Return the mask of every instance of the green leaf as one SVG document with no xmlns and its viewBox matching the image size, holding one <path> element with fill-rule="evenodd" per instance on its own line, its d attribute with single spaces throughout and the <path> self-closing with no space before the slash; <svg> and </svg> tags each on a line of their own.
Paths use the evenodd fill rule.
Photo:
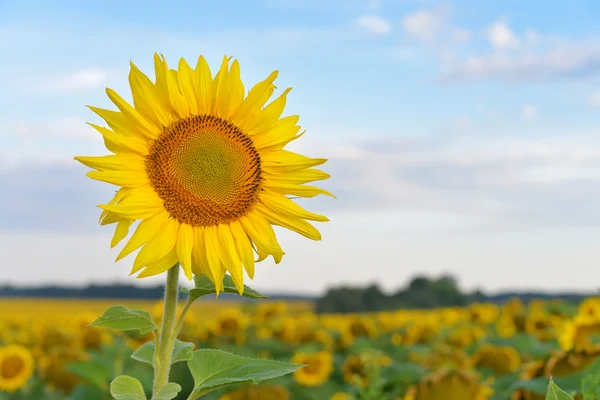
<svg viewBox="0 0 600 400">
<path fill-rule="evenodd" d="M 194 399 L 213 390 L 227 385 L 245 382 L 259 383 L 264 380 L 276 378 L 293 372 L 304 366 L 299 365 L 270 360 L 249 358 L 239 356 L 219 350 L 209 349 L 204 349 L 193 352 L 193 359 L 188 362 L 188 366 L 195 381 L 195 385 L 190 400 Z"/>
<path fill-rule="evenodd" d="M 103 363 L 98 360 L 93 359 L 83 362 L 75 362 L 69 363 L 66 367 L 67 370 L 77 376 L 84 379 L 98 388 L 104 388 L 105 391 L 112 376 L 111 364 L 107 364 Z"/>
<path fill-rule="evenodd" d="M 110 387 L 110 392 L 113 397 L 117 400 L 145 400 L 147 399 L 141 383 L 136 379 L 129 376 L 121 375 L 113 380 Z"/>
<path fill-rule="evenodd" d="M 192 359 L 194 345 L 193 343 L 185 342 L 175 339 L 171 364 L 183 361 L 187 361 Z M 154 363 L 154 355 L 156 346 L 155 341 L 151 341 L 144 344 L 134 352 L 131 356 L 135 360 L 153 365 Z"/>
<path fill-rule="evenodd" d="M 216 294 L 216 290 L 215 286 L 206 276 L 198 277 L 194 276 L 195 288 L 191 289 L 183 288 L 182 291 L 188 294 L 192 300 L 211 294 Z M 223 286 L 224 292 L 238 294 L 239 293 L 233 282 L 231 276 L 226 274 L 224 277 Z M 267 298 L 244 284 L 244 291 L 242 295 L 244 297 L 256 299 L 259 298 Z"/>
<path fill-rule="evenodd" d="M 546 400 L 573 400 L 573 397 L 572 397 L 557 386 L 552 379 L 551 379 L 547 389 Z"/>
<path fill-rule="evenodd" d="M 170 400 L 174 399 L 181 390 L 181 386 L 175 383 L 169 383 L 164 387 L 156 394 L 152 397 L 152 400 Z"/>
<path fill-rule="evenodd" d="M 144 310 L 131 310 L 123 306 L 112 306 L 107 309 L 102 316 L 91 323 L 90 326 L 95 326 L 108 328 L 118 330 L 139 330 L 141 334 L 146 334 L 156 329 L 157 329 L 152 320 L 150 313 Z"/>
</svg>

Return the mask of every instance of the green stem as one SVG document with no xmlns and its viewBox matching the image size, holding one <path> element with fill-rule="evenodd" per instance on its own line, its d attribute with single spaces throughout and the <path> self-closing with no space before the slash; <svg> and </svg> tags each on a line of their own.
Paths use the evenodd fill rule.
<svg viewBox="0 0 600 400">
<path fill-rule="evenodd" d="M 153 394 L 158 393 L 162 388 L 168 384 L 173 350 L 173 345 L 176 335 L 175 328 L 178 297 L 179 285 L 179 263 L 168 270 L 167 276 L 162 323 L 159 339 L 160 343 L 157 342 L 157 350 L 158 357 L 155 362 L 154 371 L 154 377 Z"/>
<path fill-rule="evenodd" d="M 184 323 L 184 319 L 191 306 L 195 300 L 190 297 L 189 296 L 186 304 L 180 316 L 175 329 L 175 336 L 176 338 L 179 334 L 181 330 Z"/>
</svg>

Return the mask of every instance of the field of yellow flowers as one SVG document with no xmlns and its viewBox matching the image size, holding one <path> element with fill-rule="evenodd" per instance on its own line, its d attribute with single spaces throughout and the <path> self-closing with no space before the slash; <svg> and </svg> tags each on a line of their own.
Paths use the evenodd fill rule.
<svg viewBox="0 0 600 400">
<path fill-rule="evenodd" d="M 555 301 L 534 301 L 526 305 L 515 299 L 503 305 L 475 304 L 468 307 L 427 310 L 403 310 L 365 314 L 314 314 L 311 303 L 262 301 L 255 303 L 228 301 L 198 301 L 187 315 L 181 340 L 195 343 L 196 348 L 213 347 L 243 355 L 287 361 L 308 365 L 292 374 L 260 385 L 245 385 L 209 394 L 206 399 L 231 400 L 255 399 L 260 400 L 349 400 L 353 399 L 384 400 L 532 400 L 545 399 L 550 375 L 564 391 L 577 394 L 576 399 L 598 399 L 594 391 L 600 378 L 600 345 L 596 345 L 595 334 L 600 334 L 600 298 L 589 298 L 577 306 Z M 24 299 L 0 299 L 0 400 L 110 399 L 108 384 L 125 370 L 140 380 L 149 394 L 152 384 L 152 367 L 131 357 L 134 349 L 153 337 L 87 326 L 115 301 Z M 178 398 L 186 398 L 194 382 L 182 362 L 171 371 L 183 388 Z M 162 304 L 145 301 L 119 302 L 131 308 L 145 309 L 160 317 Z"/>
</svg>

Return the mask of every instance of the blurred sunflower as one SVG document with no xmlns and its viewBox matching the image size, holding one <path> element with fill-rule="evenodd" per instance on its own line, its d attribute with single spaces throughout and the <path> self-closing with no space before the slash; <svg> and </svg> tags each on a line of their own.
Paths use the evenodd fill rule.
<svg viewBox="0 0 600 400">
<path fill-rule="evenodd" d="M 25 386 L 34 372 L 35 365 L 33 356 L 27 348 L 19 345 L 10 345 L 0 349 L 0 391 L 13 392 Z"/>
<path fill-rule="evenodd" d="M 287 400 L 291 399 L 288 389 L 280 385 L 270 385 L 251 385 L 245 386 L 235 391 L 231 392 L 219 397 L 219 400 Z"/>
<path fill-rule="evenodd" d="M 369 378 L 367 368 L 364 362 L 364 359 L 359 356 L 355 355 L 349 355 L 344 361 L 342 365 L 342 370 L 343 380 L 347 383 L 351 384 L 355 384 L 359 386 L 365 386 L 369 383 Z"/>
<path fill-rule="evenodd" d="M 580 352 L 557 352 L 550 357 L 549 357 L 544 366 L 544 376 L 552 376 L 556 377 L 565 376 L 581 371 L 595 361 L 600 354 L 600 347 L 596 347 L 595 349 L 579 351 Z"/>
<path fill-rule="evenodd" d="M 521 357 L 514 347 L 506 346 L 496 346 L 488 344 L 484 344 L 478 348 L 476 352 L 472 357 L 472 363 L 475 368 L 487 368 L 494 371 L 496 375 L 500 376 L 515 372 L 519 370 L 521 363 Z"/>
<path fill-rule="evenodd" d="M 372 339 L 377 337 L 378 333 L 377 329 L 373 320 L 369 318 L 363 317 L 352 317 L 348 322 L 344 328 L 342 335 L 342 341 L 345 346 L 348 346 L 354 343 L 357 338 L 363 338 Z"/>
<path fill-rule="evenodd" d="M 487 400 L 492 396 L 493 392 L 490 386 L 485 383 L 479 382 L 475 377 L 460 371 L 450 370 L 443 370 L 424 377 L 417 385 L 410 387 L 404 397 L 404 400 L 437 400 L 444 399 L 477 400 Z"/>
<path fill-rule="evenodd" d="M 560 344 L 563 350 L 569 350 L 573 349 L 577 351 L 594 348 L 595 346 L 594 342 L 597 342 L 597 336 L 600 335 L 600 320 L 587 314 L 580 314 L 573 319 L 565 323 L 558 338 Z"/>
<path fill-rule="evenodd" d="M 600 297 L 589 297 L 582 301 L 579 305 L 577 311 L 578 315 L 585 316 L 595 319 L 600 319 Z"/>
<path fill-rule="evenodd" d="M 216 336 L 237 337 L 244 332 L 248 324 L 246 316 L 237 308 L 229 308 L 221 311 L 215 321 L 214 321 L 212 329 Z"/>
<path fill-rule="evenodd" d="M 527 317 L 525 323 L 525 330 L 527 334 L 534 336 L 541 341 L 547 341 L 555 338 L 557 329 L 562 324 L 562 319 L 544 312 L 531 312 Z"/>
<path fill-rule="evenodd" d="M 306 220 L 325 222 L 328 218 L 307 211 L 292 201 L 289 196 L 312 197 L 321 194 L 333 196 L 325 190 L 303 184 L 329 178 L 328 174 L 312 167 L 325 163 L 327 159 L 306 157 L 283 149 L 287 144 L 300 137 L 297 115 L 281 118 L 289 89 L 285 90 L 276 100 L 265 106 L 275 89 L 276 71 L 246 93 L 240 77 L 240 64 L 225 57 L 214 79 L 205 59 L 201 55 L 194 70 L 181 58 L 177 70 L 169 68 L 164 57 L 154 54 L 156 79 L 154 83 L 132 63 L 129 78 L 133 100 L 133 107 L 110 88 L 105 91 L 119 111 L 89 107 L 107 122 L 108 128 L 90 124 L 103 135 L 107 150 L 115 154 L 99 157 L 74 157 L 81 163 L 95 170 L 86 174 L 91 178 L 121 187 L 111 201 L 102 205 L 101 225 L 117 223 L 111 246 L 115 246 L 128 235 L 130 227 L 137 220 L 142 221 L 116 259 L 121 259 L 141 247 L 133 263 L 132 274 L 142 270 L 138 278 L 160 274 L 179 263 L 190 280 L 193 274 L 206 276 L 213 281 L 219 293 L 225 272 L 229 271 L 239 292 L 243 292 L 243 268 L 251 280 L 254 275 L 255 251 L 260 262 L 271 255 L 278 264 L 284 255 L 271 225 L 279 225 L 314 240 L 321 240 L 320 232 Z"/>
<path fill-rule="evenodd" d="M 287 308 L 287 304 L 284 302 L 265 302 L 258 305 L 256 317 L 257 323 L 263 323 L 281 316 L 286 314 Z"/>
<path fill-rule="evenodd" d="M 322 352 L 308 353 L 299 352 L 294 355 L 292 362 L 296 364 L 306 364 L 306 366 L 297 370 L 293 374 L 294 380 L 303 386 L 312 387 L 320 386 L 327 382 L 333 370 L 333 357 L 331 353 L 323 350 Z"/>
</svg>

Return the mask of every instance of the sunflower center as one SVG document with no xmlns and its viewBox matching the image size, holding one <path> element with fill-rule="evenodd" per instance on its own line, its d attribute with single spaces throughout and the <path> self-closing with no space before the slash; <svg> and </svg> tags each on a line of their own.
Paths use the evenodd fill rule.
<svg viewBox="0 0 600 400">
<path fill-rule="evenodd" d="M 13 378 L 19 375 L 24 368 L 25 364 L 21 357 L 14 355 L 10 355 L 3 359 L 0 365 L 0 377 L 7 379 Z"/>
<path fill-rule="evenodd" d="M 165 128 L 163 132 L 153 143 L 146 161 L 146 169 L 152 186 L 164 203 L 165 208 L 171 216 L 180 222 L 195 226 L 210 226 L 229 223 L 236 220 L 250 212 L 258 197 L 261 179 L 261 166 L 260 157 L 250 138 L 234 125 L 220 118 L 209 115 L 196 115 L 177 121 Z"/>
</svg>

